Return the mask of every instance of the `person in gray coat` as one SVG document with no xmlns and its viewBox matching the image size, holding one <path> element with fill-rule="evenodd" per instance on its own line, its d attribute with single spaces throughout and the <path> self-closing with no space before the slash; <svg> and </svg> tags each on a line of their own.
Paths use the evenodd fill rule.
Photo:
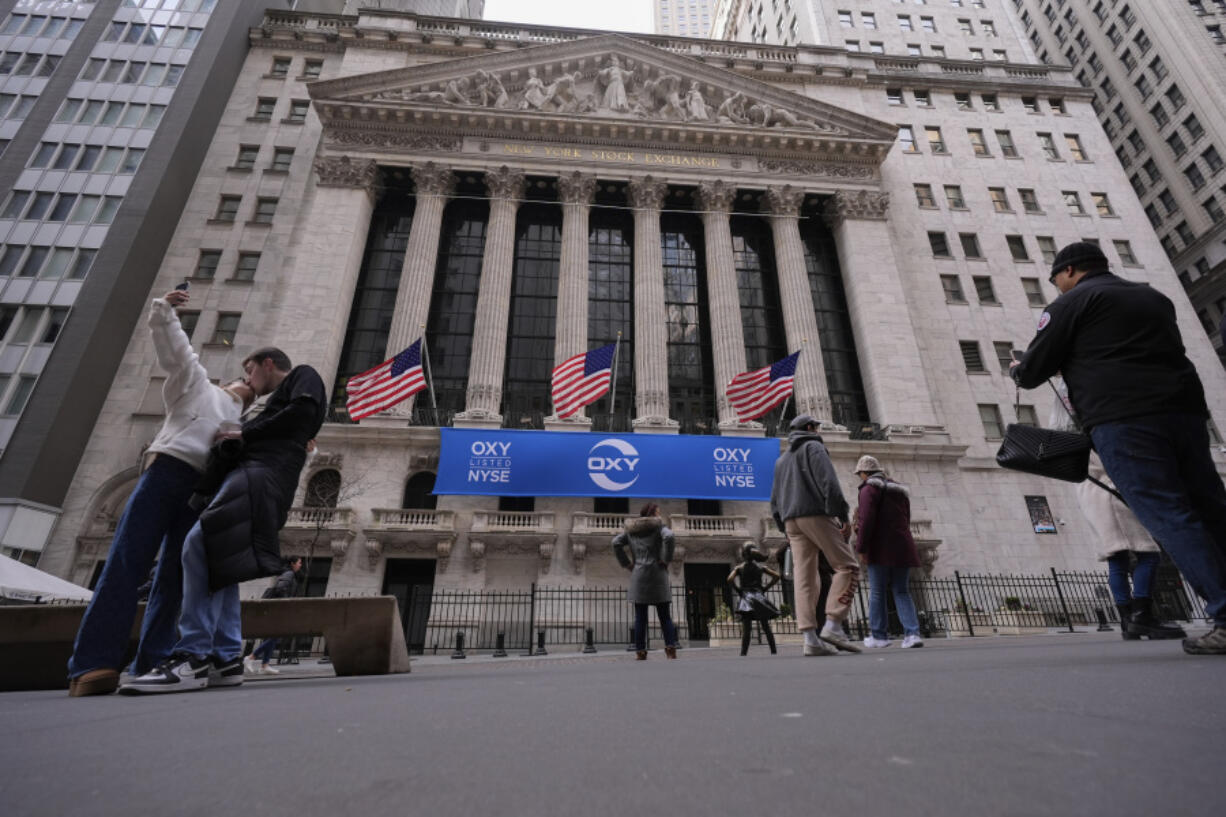
<svg viewBox="0 0 1226 817">
<path fill-rule="evenodd" d="M 665 651 L 669 659 L 676 659 L 677 634 L 670 612 L 671 591 L 667 568 L 674 551 L 674 534 L 663 522 L 657 503 L 648 503 L 641 509 L 639 517 L 627 521 L 623 532 L 614 537 L 612 543 L 617 560 L 622 567 L 632 572 L 628 596 L 635 609 L 634 638 L 637 660 L 645 660 L 647 656 L 646 643 L 647 609 L 650 604 L 655 606 L 666 646 Z"/>
</svg>

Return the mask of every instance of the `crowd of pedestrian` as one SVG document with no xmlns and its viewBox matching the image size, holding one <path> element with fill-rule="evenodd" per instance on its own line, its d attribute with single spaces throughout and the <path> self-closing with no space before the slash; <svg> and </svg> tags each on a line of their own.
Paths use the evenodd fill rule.
<svg viewBox="0 0 1226 817">
<path fill-rule="evenodd" d="M 244 670 L 238 583 L 277 575 L 269 597 L 289 595 L 302 563 L 283 564 L 278 542 L 311 442 L 324 421 L 327 402 L 322 380 L 311 366 L 294 366 L 279 348 L 260 348 L 243 361 L 244 377 L 215 387 L 195 354 L 175 312 L 190 299 L 183 288 L 152 301 L 148 321 L 159 364 L 167 375 L 163 390 L 167 418 L 145 455 L 144 469 L 121 517 L 102 573 L 82 622 L 68 667 L 71 695 L 167 692 L 242 684 Z M 1049 280 L 1061 293 L 1040 316 L 1034 339 L 1009 370 L 1019 388 L 1034 389 L 1052 378 L 1059 398 L 1049 426 L 1086 432 L 1095 448 L 1088 471 L 1100 484 L 1080 483 L 1073 491 L 1101 542 L 1124 639 L 1181 639 L 1190 654 L 1226 654 L 1226 491 L 1210 454 L 1204 389 L 1184 349 L 1171 300 L 1152 287 L 1117 277 L 1097 244 L 1076 241 L 1056 253 Z M 888 598 L 892 596 L 903 631 L 902 648 L 923 647 L 916 607 L 908 592 L 909 571 L 921 565 L 911 531 L 909 487 L 892 478 L 874 455 L 861 456 L 854 469 L 860 482 L 854 514 L 843 493 L 817 418 L 805 413 L 791 420 L 786 447 L 776 462 L 770 503 L 772 518 L 788 542 L 775 556 L 794 578 L 796 619 L 806 657 L 889 647 Z M 669 570 L 675 539 L 655 503 L 647 503 L 611 542 L 618 562 L 631 573 L 627 598 L 634 608 L 633 645 L 637 660 L 645 660 L 648 609 L 655 606 L 668 658 L 676 658 L 677 632 L 671 616 Z M 747 542 L 728 581 L 737 596 L 744 656 L 756 622 L 776 653 L 770 622 L 780 612 L 764 595 L 781 577 L 753 542 Z M 1160 549 L 1165 550 L 1204 601 L 1214 629 L 1195 639 L 1157 619 L 1151 592 Z M 860 644 L 850 639 L 846 624 L 864 564 L 870 585 L 870 635 Z M 119 682 L 141 588 L 156 561 L 137 652 L 124 685 Z M 246 671 L 268 672 L 276 640 L 270 639 L 246 663 Z M 255 398 L 267 396 L 263 411 L 238 422 Z"/>
</svg>

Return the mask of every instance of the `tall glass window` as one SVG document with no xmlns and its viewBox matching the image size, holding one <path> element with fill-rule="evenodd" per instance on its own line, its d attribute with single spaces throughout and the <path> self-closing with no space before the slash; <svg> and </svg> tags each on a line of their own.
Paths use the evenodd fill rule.
<svg viewBox="0 0 1226 817">
<path fill-rule="evenodd" d="M 588 349 L 615 342 L 621 331 L 621 344 L 617 359 L 617 377 L 610 394 L 597 401 L 589 408 L 594 430 L 630 431 L 634 405 L 633 368 L 633 333 L 634 311 L 633 278 L 633 223 L 626 210 L 594 207 L 589 216 Z M 608 414 L 610 402 L 617 415 Z"/>
<path fill-rule="evenodd" d="M 344 406 L 346 395 L 343 384 L 348 378 L 371 368 L 386 358 L 386 349 L 414 207 L 414 198 L 408 191 L 389 189 L 379 202 L 372 217 L 365 253 L 354 296 L 332 400 L 334 409 Z"/>
<path fill-rule="evenodd" d="M 791 350 L 787 349 L 785 331 L 778 291 L 772 234 L 769 224 L 759 216 L 733 216 L 730 223 L 748 369 L 764 367 L 786 356 Z"/>
<path fill-rule="evenodd" d="M 679 421 L 682 433 L 716 434 L 718 424 L 713 367 L 708 351 L 711 347 L 706 291 L 705 256 L 703 250 L 703 232 L 700 218 L 690 214 L 666 213 L 661 216 L 661 236 L 668 335 L 668 374 L 671 417 Z"/>
<path fill-rule="evenodd" d="M 503 411 L 507 427 L 540 428 L 552 408 L 550 388 L 554 357 L 557 291 L 561 244 L 561 208 L 553 204 L 525 203 L 518 212 L 503 396 Z"/>
<path fill-rule="evenodd" d="M 488 218 L 488 206 L 484 200 L 474 199 L 452 199 L 445 208 L 427 328 L 428 350 L 439 413 L 439 424 L 446 425 L 454 414 L 464 410 L 473 331 Z M 478 189 L 456 192 L 482 195 Z M 417 404 L 424 407 L 424 401 L 419 399 Z"/>
<path fill-rule="evenodd" d="M 818 326 L 823 359 L 832 406 L 833 421 L 845 426 L 870 420 L 834 239 L 829 230 L 815 213 L 805 213 L 811 217 L 801 219 L 800 225 L 806 265 Z"/>
</svg>

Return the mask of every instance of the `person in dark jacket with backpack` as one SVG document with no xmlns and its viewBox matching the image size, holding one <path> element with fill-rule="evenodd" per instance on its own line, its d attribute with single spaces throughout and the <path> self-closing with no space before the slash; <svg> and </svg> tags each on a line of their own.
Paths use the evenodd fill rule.
<svg viewBox="0 0 1226 817">
<path fill-rule="evenodd" d="M 870 586 L 869 612 L 871 633 L 864 641 L 865 647 L 880 648 L 889 646 L 887 622 L 887 592 L 892 592 L 899 618 L 904 630 L 903 648 L 923 647 L 916 608 L 909 592 L 908 582 L 910 569 L 921 565 L 910 527 L 910 509 L 909 492 L 906 486 L 889 478 L 875 457 L 864 455 L 857 462 L 855 473 L 861 479 L 856 524 L 856 548 L 868 567 Z"/>
<path fill-rule="evenodd" d="M 243 679 L 241 619 L 237 583 L 282 572 L 278 534 L 286 519 L 306 459 L 308 442 L 315 438 L 326 416 L 326 394 L 320 375 L 310 366 L 293 367 L 286 353 L 271 346 L 255 351 L 242 362 L 248 382 L 257 395 L 270 395 L 261 414 L 246 421 L 241 430 L 218 432 L 218 439 L 240 439 L 243 449 L 237 466 L 232 470 L 187 537 L 183 551 L 184 587 L 179 640 L 170 659 L 150 672 L 123 685 L 119 691 L 130 694 L 188 691 L 214 686 L 239 686 Z"/>
<path fill-rule="evenodd" d="M 1060 371 L 1068 388 L 1068 397 L 1082 427 L 1088 433 L 1108 475 L 1142 525 L 1165 548 L 1194 590 L 1206 600 L 1206 614 L 1214 620 L 1214 629 L 1202 637 L 1184 639 L 1183 648 L 1190 654 L 1226 654 L 1226 489 L 1211 457 L 1207 425 L 1208 413 L 1203 387 L 1194 367 L 1186 355 L 1171 300 L 1148 285 L 1127 281 L 1109 273 L 1106 257 L 1097 245 L 1076 241 L 1056 254 L 1049 279 L 1062 293 L 1041 315 L 1035 336 L 1021 360 L 1011 366 L 1012 377 L 1021 388 L 1036 388 Z"/>
</svg>

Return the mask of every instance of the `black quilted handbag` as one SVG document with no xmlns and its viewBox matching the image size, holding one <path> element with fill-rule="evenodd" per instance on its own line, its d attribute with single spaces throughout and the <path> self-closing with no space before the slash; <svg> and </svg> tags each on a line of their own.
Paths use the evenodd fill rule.
<svg viewBox="0 0 1226 817">
<path fill-rule="evenodd" d="M 996 455 L 996 461 L 1003 468 L 1076 483 L 1087 479 L 1091 440 L 1085 433 L 1050 430 L 1028 425 L 1010 424 L 1006 429 L 1003 441 Z"/>
</svg>

